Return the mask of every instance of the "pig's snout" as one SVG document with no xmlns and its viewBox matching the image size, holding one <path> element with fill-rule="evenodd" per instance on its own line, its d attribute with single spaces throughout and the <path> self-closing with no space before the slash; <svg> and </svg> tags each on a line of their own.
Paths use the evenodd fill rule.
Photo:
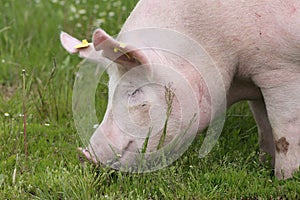
<svg viewBox="0 0 300 200">
<path fill-rule="evenodd" d="M 78 151 L 83 154 L 84 157 L 89 161 L 95 163 L 93 164 L 97 164 L 97 162 L 96 158 L 92 155 L 88 149 L 89 148 L 82 148 L 80 147 L 76 149 L 78 150 Z"/>
<path fill-rule="evenodd" d="M 139 151 L 136 142 L 127 136 L 121 133 L 121 131 L 115 126 L 110 126 L 110 130 L 105 129 L 106 125 L 112 125 L 110 124 L 104 123 L 97 129 L 95 133 L 90 140 L 88 147 L 84 148 L 77 148 L 89 162 L 96 164 L 100 164 L 105 165 L 118 170 L 122 167 L 127 166 L 131 166 L 135 161 L 136 156 Z"/>
</svg>

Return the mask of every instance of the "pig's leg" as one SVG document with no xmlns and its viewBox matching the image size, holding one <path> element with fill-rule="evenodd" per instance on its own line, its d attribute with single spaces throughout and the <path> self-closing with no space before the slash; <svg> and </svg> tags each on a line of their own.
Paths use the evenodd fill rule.
<svg viewBox="0 0 300 200">
<path fill-rule="evenodd" d="M 266 156 L 267 153 L 271 158 L 271 164 L 274 168 L 275 156 L 275 152 L 273 136 L 272 129 L 268 118 L 266 109 L 265 104 L 263 99 L 259 99 L 261 100 L 257 100 L 249 101 L 250 107 L 255 119 L 258 129 L 259 142 L 260 152 L 260 157 L 261 161 L 266 162 L 267 157 Z"/>
<path fill-rule="evenodd" d="M 280 73 L 276 72 L 276 74 L 271 73 L 263 79 L 270 81 L 264 85 L 265 89 L 262 89 L 270 122 L 272 127 L 274 139 L 275 153 L 275 173 L 278 178 L 288 178 L 292 177 L 293 173 L 299 169 L 300 163 L 300 78 L 297 73 L 294 73 L 281 71 Z M 280 75 L 278 78 L 268 79 L 267 78 L 274 77 Z"/>
</svg>

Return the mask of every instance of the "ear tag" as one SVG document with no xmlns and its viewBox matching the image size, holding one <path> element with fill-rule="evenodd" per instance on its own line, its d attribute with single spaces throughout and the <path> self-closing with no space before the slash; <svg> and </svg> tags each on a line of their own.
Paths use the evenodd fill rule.
<svg viewBox="0 0 300 200">
<path fill-rule="evenodd" d="M 74 48 L 78 49 L 85 48 L 89 47 L 90 46 L 90 42 L 89 44 L 88 42 L 85 38 L 83 41 L 82 39 L 82 43 L 75 46 Z"/>
<path fill-rule="evenodd" d="M 127 45 L 128 44 L 124 43 L 121 42 L 119 43 L 121 48 L 125 48 Z"/>
<path fill-rule="evenodd" d="M 121 48 L 115 47 L 113 51 L 116 53 L 120 52 L 124 54 L 126 56 L 127 56 L 128 59 L 131 59 L 131 57 L 121 49 L 124 49 L 127 45 L 127 44 L 120 42 L 119 43 L 119 47 Z"/>
</svg>

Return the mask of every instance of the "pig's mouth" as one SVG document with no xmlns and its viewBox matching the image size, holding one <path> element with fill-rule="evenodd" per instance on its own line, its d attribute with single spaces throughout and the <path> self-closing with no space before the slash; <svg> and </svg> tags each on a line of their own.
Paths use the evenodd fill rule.
<svg viewBox="0 0 300 200">
<path fill-rule="evenodd" d="M 120 154 L 115 153 L 116 152 L 112 150 L 114 153 L 114 155 L 112 160 L 105 163 L 114 169 L 118 169 L 118 170 L 125 166 L 128 167 L 130 167 L 134 165 L 135 164 L 135 160 L 136 154 L 140 153 L 139 152 L 137 146 L 134 141 L 130 140 L 127 145 L 123 148 L 122 153 Z"/>
<path fill-rule="evenodd" d="M 86 160 L 94 164 L 99 165 L 103 165 L 111 167 L 111 168 L 119 170 L 120 168 L 124 166 L 129 167 L 133 165 L 135 165 L 135 161 L 136 155 L 140 154 L 139 153 L 139 149 L 138 149 L 136 144 L 134 141 L 130 140 L 126 146 L 122 150 L 121 154 L 119 154 L 111 147 L 112 152 L 113 156 L 108 161 L 107 159 L 103 160 L 95 155 L 92 150 L 91 151 L 88 147 L 84 148 L 77 148 L 80 153 L 84 156 Z M 82 164 L 84 161 L 80 155 L 79 159 Z"/>
</svg>

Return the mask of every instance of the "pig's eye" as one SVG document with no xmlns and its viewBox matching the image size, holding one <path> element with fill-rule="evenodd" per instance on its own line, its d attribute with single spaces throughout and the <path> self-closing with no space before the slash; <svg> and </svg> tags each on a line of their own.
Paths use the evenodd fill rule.
<svg viewBox="0 0 300 200">
<path fill-rule="evenodd" d="M 134 97 L 140 93 L 141 91 L 141 89 L 139 88 L 137 89 L 130 94 L 129 95 L 130 97 Z"/>
</svg>

